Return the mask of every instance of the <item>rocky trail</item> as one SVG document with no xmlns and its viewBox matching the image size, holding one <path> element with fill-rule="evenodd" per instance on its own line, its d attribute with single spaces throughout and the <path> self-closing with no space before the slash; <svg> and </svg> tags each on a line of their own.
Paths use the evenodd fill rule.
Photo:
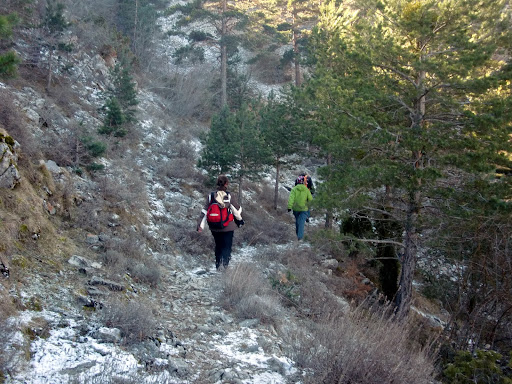
<svg viewBox="0 0 512 384">
<path fill-rule="evenodd" d="M 17 328 L 31 330 L 34 334 L 28 352 L 30 358 L 23 367 L 18 366 L 16 374 L 6 382 L 15 384 L 28 383 L 48 384 L 71 383 L 226 383 L 283 383 L 300 382 L 298 372 L 293 363 L 283 353 L 281 347 L 282 341 L 271 325 L 263 324 L 257 319 L 238 320 L 220 306 L 224 272 L 213 271 L 200 265 L 204 261 L 199 260 L 198 264 L 187 270 L 178 270 L 165 274 L 160 285 L 149 294 L 153 311 L 158 311 L 159 326 L 156 336 L 132 345 L 124 344 L 116 328 L 103 327 L 90 316 L 69 308 L 69 289 L 77 289 L 71 275 L 80 273 L 68 271 L 65 279 L 61 279 L 60 288 L 45 299 L 52 301 L 52 310 L 26 310 L 17 319 Z M 237 268 L 237 264 L 251 262 L 253 255 L 266 250 L 248 247 L 235 251 L 230 268 Z M 18 353 L 25 337 L 19 333 L 12 340 L 10 348 Z M 48 277 L 31 283 L 31 289 L 41 291 L 52 279 Z M 92 280 L 81 277 L 86 288 Z M 61 283 L 66 279 L 71 286 Z"/>
</svg>

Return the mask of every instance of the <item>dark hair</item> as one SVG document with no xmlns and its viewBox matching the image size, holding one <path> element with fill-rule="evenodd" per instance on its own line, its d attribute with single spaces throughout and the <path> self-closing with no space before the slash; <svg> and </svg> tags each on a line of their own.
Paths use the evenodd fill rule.
<svg viewBox="0 0 512 384">
<path fill-rule="evenodd" d="M 220 175 L 217 180 L 217 186 L 218 190 L 224 190 L 224 192 L 227 188 L 227 185 L 229 181 L 226 175 Z"/>
<path fill-rule="evenodd" d="M 313 182 L 311 176 L 306 173 L 307 172 L 302 172 L 297 178 L 295 182 L 295 185 L 302 184 L 306 185 L 308 189 L 312 190 L 314 189 Z"/>
</svg>

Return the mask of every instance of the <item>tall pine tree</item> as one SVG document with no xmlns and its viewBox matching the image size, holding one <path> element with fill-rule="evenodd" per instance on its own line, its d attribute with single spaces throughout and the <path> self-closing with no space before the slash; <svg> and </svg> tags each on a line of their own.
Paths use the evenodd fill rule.
<svg viewBox="0 0 512 384">
<path fill-rule="evenodd" d="M 290 107 L 286 100 L 278 100 L 272 92 L 267 101 L 260 110 L 260 121 L 261 131 L 266 147 L 269 149 L 273 159 L 273 164 L 276 171 L 275 177 L 274 200 L 274 209 L 277 209 L 279 183 L 281 172 L 289 163 L 288 156 L 296 153 L 299 148 L 302 137 L 301 133 L 294 121 Z"/>
<path fill-rule="evenodd" d="M 249 105 L 245 104 L 237 111 L 232 112 L 226 107 L 212 119 L 210 131 L 202 139 L 203 151 L 198 165 L 208 171 L 213 180 L 220 174 L 229 174 L 233 180 L 237 180 L 239 189 L 239 201 L 242 201 L 245 181 L 260 176 L 266 165 L 269 164 L 270 154 L 264 143 L 258 122 L 259 116 L 257 102 Z"/>
<path fill-rule="evenodd" d="M 401 316 L 408 313 L 413 297 L 413 280 L 423 229 L 431 227 L 426 215 L 430 218 L 444 212 L 454 201 L 438 197 L 448 191 L 465 187 L 456 176 L 463 175 L 478 192 L 473 195 L 473 199 L 507 189 L 495 187 L 494 172 L 496 166 L 511 167 L 511 146 L 510 113 L 502 106 L 510 103 L 510 66 L 504 60 L 502 45 L 510 40 L 510 9 L 501 1 L 452 0 L 430 1 L 392 1 L 356 0 L 347 5 L 336 6 L 335 1 L 326 6 L 316 33 L 314 47 L 316 69 L 312 81 L 308 84 L 306 97 L 317 102 L 326 121 L 333 120 L 328 114 L 339 116 L 337 124 L 320 126 L 316 137 L 326 135 L 324 147 L 333 154 L 332 163 L 323 172 L 330 175 L 320 192 L 341 213 L 349 206 L 373 221 L 392 218 L 404 227 L 403 236 L 393 231 L 395 238 L 372 240 L 399 246 L 401 267 L 400 282 L 396 297 L 396 304 Z M 470 210 L 475 201 L 466 201 L 459 211 Z M 318 112 L 312 111 L 309 118 L 318 119 Z M 494 197 L 505 202 L 506 194 Z"/>
<path fill-rule="evenodd" d="M 47 45 L 49 53 L 48 62 L 47 89 L 48 91 L 50 88 L 52 83 L 54 54 L 58 47 L 60 38 L 69 25 L 65 18 L 64 13 L 65 8 L 64 4 L 55 0 L 48 0 L 45 11 L 42 27 L 46 34 L 47 38 Z"/>
<path fill-rule="evenodd" d="M 202 57 L 202 51 L 197 50 L 201 45 L 212 46 L 218 48 L 220 61 L 220 104 L 222 108 L 228 104 L 228 61 L 237 51 L 240 40 L 237 30 L 243 29 L 247 21 L 247 16 L 238 10 L 234 3 L 229 2 L 226 0 L 196 0 L 185 5 L 176 5 L 168 9 L 167 13 L 172 14 L 179 13 L 180 15 L 177 25 L 178 28 L 191 25 L 195 23 L 207 23 L 211 28 L 211 32 L 200 31 L 195 29 L 188 33 L 188 37 L 190 45 L 179 50 L 181 55 L 191 55 L 194 57 Z"/>
</svg>

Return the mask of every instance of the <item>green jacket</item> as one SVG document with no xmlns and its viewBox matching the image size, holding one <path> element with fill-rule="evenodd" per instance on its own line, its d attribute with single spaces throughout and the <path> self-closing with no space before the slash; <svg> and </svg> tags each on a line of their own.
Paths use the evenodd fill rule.
<svg viewBox="0 0 512 384">
<path fill-rule="evenodd" d="M 309 189 L 303 184 L 298 184 L 291 190 L 288 202 L 287 208 L 296 211 L 309 211 L 309 204 L 313 199 L 312 195 Z"/>
</svg>

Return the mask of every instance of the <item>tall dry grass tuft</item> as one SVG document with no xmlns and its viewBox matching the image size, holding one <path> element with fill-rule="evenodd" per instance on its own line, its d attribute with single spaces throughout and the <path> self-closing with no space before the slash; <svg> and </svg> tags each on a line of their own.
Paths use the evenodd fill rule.
<svg viewBox="0 0 512 384">
<path fill-rule="evenodd" d="M 106 326 L 119 329 L 124 340 L 129 343 L 141 341 L 154 334 L 157 324 L 152 311 L 152 307 L 150 303 L 146 303 L 141 300 L 122 300 L 114 298 L 104 303 L 105 304 L 100 316 L 102 321 Z"/>
<path fill-rule="evenodd" d="M 4 347 L 0 351 L 0 383 L 4 382 L 3 380 L 7 375 L 13 359 L 15 358 L 12 350 L 8 350 L 7 345 L 7 340 L 11 340 L 16 330 L 8 321 L 9 318 L 15 315 L 17 311 L 15 305 L 12 300 L 6 287 L 0 282 L 0 329 L 2 329 L 2 335 Z M 0 279 L 3 278 L 0 274 Z"/>
<path fill-rule="evenodd" d="M 222 301 L 223 307 L 232 311 L 240 318 L 249 319 L 257 318 L 264 322 L 271 323 L 275 323 L 279 316 L 282 310 L 278 297 L 272 290 L 269 282 L 255 265 L 250 263 L 241 263 L 234 266 L 230 266 L 223 276 L 223 294 Z"/>
<path fill-rule="evenodd" d="M 423 349 L 415 342 L 414 327 L 412 323 L 400 322 L 388 314 L 386 310 L 369 310 L 360 306 L 334 318 L 316 322 L 311 327 L 300 339 L 300 345 L 295 351 L 295 359 L 306 367 L 311 369 L 316 373 L 315 378 L 308 378 L 307 383 L 335 383 L 346 384 L 350 383 L 371 384 L 391 383 L 396 384 L 425 384 L 433 382 L 434 364 L 433 356 L 428 349 Z"/>
</svg>

